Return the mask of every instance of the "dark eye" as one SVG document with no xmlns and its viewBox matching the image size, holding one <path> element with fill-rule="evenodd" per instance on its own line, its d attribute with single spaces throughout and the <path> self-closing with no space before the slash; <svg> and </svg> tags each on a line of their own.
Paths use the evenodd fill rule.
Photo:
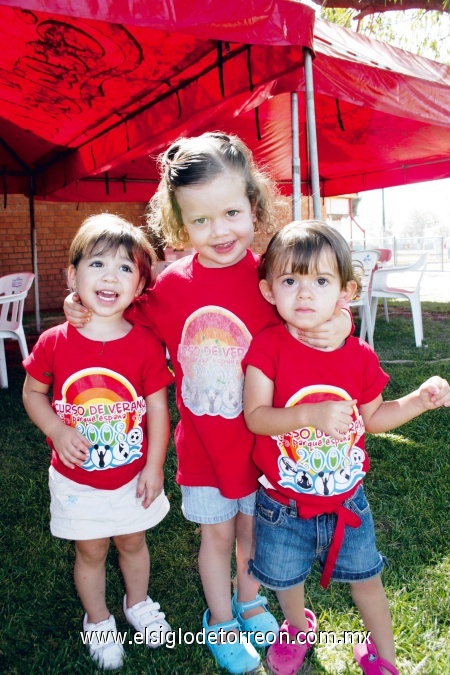
<svg viewBox="0 0 450 675">
<path fill-rule="evenodd" d="M 237 215 L 238 213 L 239 212 L 235 209 L 233 209 L 229 211 L 228 210 L 227 215 L 233 217 Z"/>
<path fill-rule="evenodd" d="M 131 267 L 128 265 L 124 264 L 120 266 L 120 269 L 125 272 L 131 272 L 133 271 Z"/>
<path fill-rule="evenodd" d="M 96 260 L 92 262 L 90 266 L 95 268 L 102 267 L 103 265 L 102 261 Z"/>
<path fill-rule="evenodd" d="M 286 278 L 283 282 L 284 284 L 288 286 L 292 286 L 296 283 L 294 278 Z"/>
<path fill-rule="evenodd" d="M 317 281 L 318 285 L 320 286 L 324 286 L 328 283 L 327 279 L 323 278 L 319 278 Z"/>
</svg>

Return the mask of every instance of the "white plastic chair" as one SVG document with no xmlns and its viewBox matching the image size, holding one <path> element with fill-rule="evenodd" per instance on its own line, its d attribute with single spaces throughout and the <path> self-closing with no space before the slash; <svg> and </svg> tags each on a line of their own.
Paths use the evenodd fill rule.
<svg viewBox="0 0 450 675">
<path fill-rule="evenodd" d="M 0 278 L 0 385 L 3 389 L 8 387 L 8 382 L 4 343 L 4 338 L 11 338 L 19 341 L 22 358 L 25 359 L 28 355 L 28 350 L 22 323 L 25 299 L 34 280 L 34 274 L 25 272 L 7 275 Z"/>
<path fill-rule="evenodd" d="M 387 298 L 402 298 L 410 300 L 415 337 L 416 347 L 420 347 L 423 340 L 423 333 L 422 314 L 420 298 L 420 284 L 427 265 L 428 253 L 425 253 L 414 263 L 410 265 L 396 266 L 388 266 L 378 269 L 374 272 L 371 298 L 371 316 L 373 328 L 375 326 L 377 306 L 379 298 L 383 298 L 384 302 Z M 385 302 L 385 315 L 386 321 L 389 321 L 387 303 Z"/>
<path fill-rule="evenodd" d="M 390 249 L 377 248 L 376 250 L 380 252 L 380 257 L 377 266 L 378 270 L 383 264 L 388 262 L 392 259 L 393 251 Z M 388 312 L 387 299 L 383 297 L 383 304 L 386 318 L 388 316 Z M 388 317 L 387 320 L 388 322 Z"/>
<path fill-rule="evenodd" d="M 358 299 L 350 302 L 348 307 L 359 307 L 360 311 L 361 321 L 360 338 L 364 340 L 367 333 L 367 341 L 373 349 L 373 325 L 371 317 L 371 294 L 373 273 L 380 256 L 379 252 L 375 250 L 362 250 L 360 251 L 352 251 L 352 260 L 355 266 L 357 272 L 361 272 L 361 279 L 362 289 Z"/>
</svg>

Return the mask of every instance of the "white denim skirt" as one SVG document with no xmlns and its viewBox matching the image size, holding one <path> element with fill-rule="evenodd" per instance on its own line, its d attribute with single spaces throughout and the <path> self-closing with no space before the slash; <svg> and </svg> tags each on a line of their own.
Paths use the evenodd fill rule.
<svg viewBox="0 0 450 675">
<path fill-rule="evenodd" d="M 142 505 L 143 497 L 139 498 L 136 495 L 138 476 L 124 486 L 114 490 L 103 490 L 80 484 L 67 478 L 50 466 L 49 473 L 49 484 L 51 499 L 50 509 L 51 513 L 50 528 L 53 535 L 60 538 L 81 541 L 134 533 L 146 530 L 153 527 L 163 520 L 171 507 L 164 491 L 145 509 Z"/>
</svg>

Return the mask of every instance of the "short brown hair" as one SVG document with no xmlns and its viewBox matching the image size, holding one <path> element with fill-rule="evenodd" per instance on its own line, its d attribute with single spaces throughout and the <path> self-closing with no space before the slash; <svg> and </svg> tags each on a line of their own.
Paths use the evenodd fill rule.
<svg viewBox="0 0 450 675">
<path fill-rule="evenodd" d="M 341 283 L 341 288 L 344 289 L 351 280 L 357 282 L 359 292 L 361 285 L 354 269 L 349 245 L 339 232 L 334 228 L 320 221 L 310 220 L 303 221 L 293 221 L 277 232 L 272 238 L 265 253 L 260 260 L 259 273 L 261 279 L 266 279 L 271 286 L 276 269 L 286 273 L 306 274 L 317 267 L 318 259 L 323 251 L 330 252 L 336 261 L 336 267 Z"/>
<path fill-rule="evenodd" d="M 145 280 L 144 288 L 150 286 L 152 278 L 152 266 L 156 261 L 156 255 L 143 229 L 139 228 L 117 215 L 105 213 L 89 216 L 82 224 L 72 242 L 69 252 L 69 262 L 75 269 L 82 258 L 90 254 L 96 249 L 99 255 L 110 251 L 115 253 L 122 245 L 126 251 L 130 260 L 138 266 L 140 278 Z"/>
</svg>

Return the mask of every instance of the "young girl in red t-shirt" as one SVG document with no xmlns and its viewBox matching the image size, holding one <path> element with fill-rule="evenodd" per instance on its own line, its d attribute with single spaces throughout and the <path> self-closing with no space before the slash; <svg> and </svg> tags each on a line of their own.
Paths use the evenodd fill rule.
<svg viewBox="0 0 450 675">
<path fill-rule="evenodd" d="M 334 350 L 321 351 L 320 346 L 307 346 L 298 341 L 298 330 L 312 330 L 334 314 L 338 303 L 349 302 L 358 288 L 348 244 L 335 229 L 319 222 L 305 221 L 288 224 L 272 238 L 260 266 L 262 295 L 279 310 L 283 323 L 265 330 L 255 337 L 245 358 L 245 382 L 244 411 L 248 426 L 257 435 L 254 456 L 255 462 L 263 474 L 257 499 L 256 548 L 250 567 L 255 578 L 276 592 L 285 617 L 277 641 L 269 647 L 266 660 L 272 672 L 278 675 L 291 675 L 301 669 L 307 650 L 315 642 L 316 618 L 304 605 L 304 583 L 315 560 L 323 571 L 321 582 L 325 587 L 330 579 L 348 583 L 370 639 L 355 647 L 355 656 L 365 674 L 374 675 L 396 674 L 394 642 L 389 607 L 380 577 L 385 560 L 376 547 L 373 521 L 361 482 L 369 469 L 369 458 L 364 447 L 364 430 L 373 433 L 386 432 L 403 424 L 428 410 L 450 405 L 450 387 L 441 377 L 432 377 L 416 391 L 395 401 L 383 401 L 382 392 L 389 379 L 369 345 L 351 336 Z"/>
<path fill-rule="evenodd" d="M 254 437 L 246 427 L 242 412 L 243 377 L 241 363 L 254 334 L 280 321 L 271 305 L 259 294 L 257 269 L 259 258 L 249 250 L 256 230 L 267 233 L 275 228 L 277 211 L 284 209 L 271 180 L 256 167 L 250 152 L 240 139 L 220 133 L 206 133 L 199 137 L 178 140 L 160 157 L 161 179 L 158 189 L 149 206 L 149 223 L 173 248 L 184 248 L 189 242 L 196 252 L 173 263 L 159 275 L 154 286 L 136 304 L 128 319 L 152 326 L 168 349 L 175 373 L 180 422 L 175 433 L 178 461 L 177 482 L 181 485 L 184 515 L 187 519 L 201 524 L 200 573 L 208 608 L 202 619 L 206 634 L 217 633 L 206 643 L 220 665 L 232 673 L 242 673 L 258 667 L 260 659 L 251 642 L 259 646 L 267 645 L 266 634 L 278 632 L 278 624 L 266 608 L 266 599 L 258 594 L 259 585 L 248 573 L 248 562 L 253 553 L 254 502 L 259 471 L 252 461 Z M 338 310 L 335 317 L 315 331 L 305 333 L 302 338 L 320 346 L 337 346 L 351 330 L 349 312 Z M 236 545 L 237 591 L 230 597 L 232 551 Z M 73 322 L 81 319 L 75 302 L 65 301 L 66 314 Z M 248 632 L 249 640 L 235 640 L 239 631 Z"/>
<path fill-rule="evenodd" d="M 163 644 L 170 628 L 158 603 L 148 597 L 150 562 L 145 531 L 163 520 L 170 507 L 163 488 L 163 468 L 169 435 L 169 415 L 167 401 L 167 385 L 173 381 L 160 342 L 147 328 L 129 323 L 122 314 L 150 281 L 154 253 L 143 231 L 117 216 L 101 213 L 87 219 L 76 234 L 69 252 L 68 281 L 91 312 L 91 321 L 77 329 L 66 323 L 51 328 L 43 333 L 24 364 L 27 373 L 23 394 L 24 405 L 31 419 L 46 436 L 52 452 L 49 480 L 51 499 L 51 531 L 54 536 L 75 541 L 75 583 L 85 614 L 83 623 L 84 641 L 97 665 L 105 669 L 120 668 L 124 659 L 124 650 L 118 636 L 114 617 L 110 614 L 105 597 L 106 579 L 105 562 L 112 537 L 127 590 L 122 604 L 125 617 L 151 648 Z M 47 395 L 52 387 L 52 404 Z"/>
</svg>

